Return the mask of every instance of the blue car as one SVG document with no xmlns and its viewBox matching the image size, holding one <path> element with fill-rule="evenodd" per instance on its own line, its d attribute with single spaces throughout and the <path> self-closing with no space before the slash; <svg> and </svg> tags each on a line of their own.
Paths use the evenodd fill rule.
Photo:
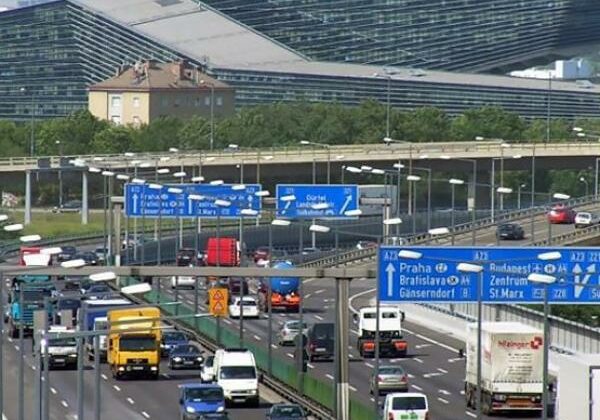
<svg viewBox="0 0 600 420">
<path fill-rule="evenodd" d="M 188 344 L 188 337 L 181 331 L 172 330 L 170 331 L 164 331 L 162 334 L 161 342 L 160 346 L 161 350 L 161 357 L 167 357 L 170 353 L 173 348 L 180 345 Z"/>
<path fill-rule="evenodd" d="M 194 344 L 184 344 L 173 347 L 169 355 L 169 367 L 172 369 L 201 369 L 203 360 L 202 353 Z"/>
<path fill-rule="evenodd" d="M 213 384 L 190 383 L 179 386 L 180 390 L 180 418 L 187 420 L 197 420 L 202 418 L 207 413 L 225 413 L 225 402 L 223 390 L 219 385 Z"/>
</svg>

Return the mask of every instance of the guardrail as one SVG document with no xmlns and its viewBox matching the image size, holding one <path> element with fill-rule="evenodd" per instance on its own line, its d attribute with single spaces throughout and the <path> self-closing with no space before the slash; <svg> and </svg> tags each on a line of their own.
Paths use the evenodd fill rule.
<svg viewBox="0 0 600 420">
<path fill-rule="evenodd" d="M 213 151 L 193 150 L 187 150 L 176 153 L 168 153 L 174 158 L 169 162 L 162 162 L 161 165 L 179 165 L 181 160 L 188 159 L 195 159 L 197 163 L 202 159 L 206 165 L 219 165 L 218 159 L 234 157 L 249 162 L 259 162 L 263 156 L 271 156 L 275 159 L 299 155 L 308 156 L 312 159 L 324 160 L 333 156 L 349 155 L 337 160 L 351 160 L 351 156 L 360 156 L 362 160 L 367 155 L 382 153 L 401 152 L 416 156 L 426 153 L 462 153 L 473 154 L 494 152 L 493 156 L 500 156 L 507 153 L 502 152 L 501 141 L 484 141 L 482 142 L 462 142 L 394 143 L 388 145 L 380 143 L 374 143 L 343 145 L 332 145 L 327 148 L 304 146 L 261 148 L 249 148 L 229 149 Z M 91 162 L 94 157 L 103 159 L 100 161 L 93 161 L 95 165 L 116 165 L 120 163 L 124 165 L 132 160 L 156 161 L 167 152 L 159 153 L 140 152 L 133 157 L 115 154 L 53 156 L 0 158 L 0 166 L 13 167 L 27 167 L 36 168 L 40 162 L 49 167 L 59 167 L 62 159 L 79 159 Z M 577 151 L 585 155 L 594 156 L 600 154 L 600 143 L 575 142 L 563 143 L 511 143 L 512 149 L 527 154 L 535 148 L 537 155 L 548 155 L 549 150 L 560 154 L 565 151 Z M 216 158 L 212 162 L 205 158 Z"/>
</svg>

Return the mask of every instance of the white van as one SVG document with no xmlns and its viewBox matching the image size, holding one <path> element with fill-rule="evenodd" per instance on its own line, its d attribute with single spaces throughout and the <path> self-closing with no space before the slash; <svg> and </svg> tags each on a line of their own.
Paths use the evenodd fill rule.
<svg viewBox="0 0 600 420">
<path fill-rule="evenodd" d="M 398 420 L 407 418 L 417 420 L 430 420 L 430 418 L 427 395 L 420 393 L 392 393 L 387 395 L 384 404 L 383 419 L 388 420 Z"/>
<path fill-rule="evenodd" d="M 215 352 L 214 363 L 214 371 L 217 384 L 223 388 L 225 399 L 233 403 L 249 403 L 255 406 L 259 406 L 259 393 L 258 386 L 259 378 L 253 353 L 246 349 L 219 349 Z"/>
</svg>

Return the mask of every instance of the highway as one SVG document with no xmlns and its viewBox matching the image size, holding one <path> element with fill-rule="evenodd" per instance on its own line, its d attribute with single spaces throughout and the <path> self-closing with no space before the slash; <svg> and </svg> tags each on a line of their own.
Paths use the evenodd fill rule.
<svg viewBox="0 0 600 420">
<path fill-rule="evenodd" d="M 404 324 L 406 337 L 409 343 L 409 356 L 405 359 L 382 360 L 381 363 L 398 363 L 403 365 L 409 374 L 412 390 L 425 392 L 429 397 L 433 418 L 451 420 L 474 417 L 474 413 L 466 408 L 462 391 L 464 375 L 464 361 L 457 357 L 458 349 L 464 346 L 464 342 L 436 333 L 435 325 L 425 326 L 412 323 L 409 313 Z M 163 365 L 160 381 L 114 381 L 103 364 L 101 381 L 102 407 L 102 418 L 146 419 L 151 418 L 162 419 L 175 417 L 178 410 L 178 384 L 198 380 L 198 372 L 171 372 Z M 75 419 L 77 396 L 76 371 L 52 371 L 50 375 L 51 394 L 50 413 L 52 419 Z M 334 321 L 334 285 L 307 278 L 304 282 L 304 317 L 308 323 Z M 352 329 L 350 340 L 350 395 L 366 404 L 373 404 L 373 398 L 369 394 L 368 384 L 374 360 L 362 360 L 354 349 L 356 331 Z M 374 279 L 356 279 L 351 286 L 351 305 L 354 309 L 373 304 Z M 266 398 L 261 408 L 233 408 L 229 410 L 232 419 L 262 419 L 270 402 L 279 401 L 280 397 L 262 388 L 261 395 Z M 16 384 L 18 355 L 16 347 L 17 340 L 5 338 L 5 383 Z M 268 335 L 266 314 L 260 320 L 245 320 L 245 339 L 266 346 Z M 93 418 L 93 402 L 94 372 L 90 365 L 85 372 L 85 418 Z M 327 383 L 333 384 L 333 364 L 329 362 L 317 362 L 309 364 L 309 373 Z M 35 379 L 29 339 L 26 339 L 28 351 L 25 381 L 28 402 L 34 401 Z M 496 244 L 494 228 L 478 231 L 477 241 L 480 245 L 491 246 Z M 274 354 L 279 358 L 293 363 L 294 348 L 275 345 Z M 540 216 L 535 219 L 536 240 L 547 234 L 547 224 L 544 217 Z M 286 320 L 297 318 L 296 314 L 274 313 L 274 334 Z M 179 290 L 179 298 L 186 306 L 193 303 L 193 291 Z M 5 388 L 5 401 L 16 401 L 18 391 L 16 385 Z M 7 420 L 17 419 L 17 403 L 5 405 Z M 464 233 L 456 236 L 456 245 L 471 245 L 471 233 Z M 235 332 L 239 330 L 238 320 L 224 319 L 223 327 Z M 567 233 L 573 226 L 554 225 L 553 234 Z M 505 242 L 501 244 L 520 246 L 530 243 L 527 237 L 524 241 Z M 32 404 L 26 404 L 26 417 L 32 418 Z M 529 219 L 521 223 L 529 236 Z M 203 291 L 200 311 L 206 310 Z M 167 293 L 174 293 L 167 287 L 163 287 Z M 169 279 L 163 279 L 165 286 Z"/>
</svg>

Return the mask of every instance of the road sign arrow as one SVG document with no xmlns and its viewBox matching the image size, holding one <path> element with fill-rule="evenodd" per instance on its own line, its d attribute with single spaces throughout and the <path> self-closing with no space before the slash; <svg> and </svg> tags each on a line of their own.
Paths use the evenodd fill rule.
<svg viewBox="0 0 600 420">
<path fill-rule="evenodd" d="M 345 200 L 343 204 L 339 213 L 341 215 L 343 215 L 352 200 L 352 195 L 348 195 Z"/>
<path fill-rule="evenodd" d="M 393 264 L 389 263 L 386 268 L 385 270 L 387 274 L 387 280 L 388 284 L 387 293 L 388 297 L 392 297 L 393 295 L 393 286 L 394 274 L 396 270 Z"/>
<path fill-rule="evenodd" d="M 137 213 L 138 203 L 138 194 L 134 193 L 132 196 L 133 208 L 133 213 Z"/>
<path fill-rule="evenodd" d="M 576 264 L 573 269 L 575 285 L 574 292 L 574 298 L 579 299 L 582 293 L 592 276 L 596 271 L 596 266 L 593 264 L 589 265 L 586 270 L 586 274 L 582 276 L 583 271 L 580 265 Z"/>
</svg>

